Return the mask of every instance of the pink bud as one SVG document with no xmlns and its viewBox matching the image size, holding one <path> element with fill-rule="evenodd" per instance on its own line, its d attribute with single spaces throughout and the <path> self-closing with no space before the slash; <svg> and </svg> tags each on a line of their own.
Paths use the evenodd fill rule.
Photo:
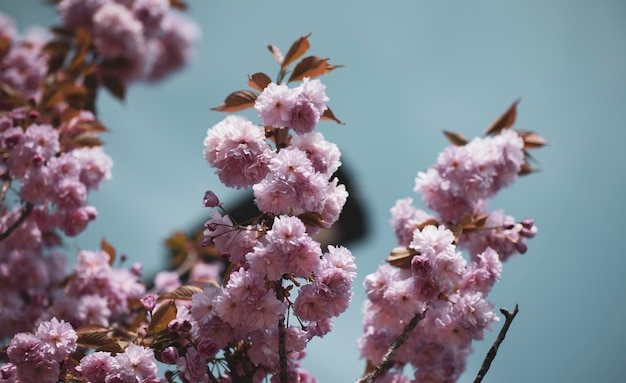
<svg viewBox="0 0 626 383">
<path fill-rule="evenodd" d="M 203 200 L 203 204 L 201 204 L 205 207 L 216 207 L 220 205 L 220 202 L 218 198 L 214 192 L 208 189 L 205 193 Z"/>
</svg>

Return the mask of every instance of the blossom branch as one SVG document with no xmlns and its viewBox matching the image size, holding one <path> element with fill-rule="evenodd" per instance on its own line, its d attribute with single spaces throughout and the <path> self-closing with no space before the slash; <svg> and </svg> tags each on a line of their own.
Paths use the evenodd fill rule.
<svg viewBox="0 0 626 383">
<path fill-rule="evenodd" d="M 510 326 L 513 320 L 518 312 L 518 305 L 516 304 L 513 312 L 510 312 L 505 309 L 500 309 L 501 313 L 505 316 L 505 322 L 501 330 L 493 344 L 488 352 L 478 373 L 473 383 L 480 383 L 488 371 L 493 360 L 494 360 L 499 347 L 503 341 Z"/>
<path fill-rule="evenodd" d="M 393 364 L 393 357 L 402 344 L 406 341 L 411 332 L 424 317 L 426 313 L 425 309 L 422 313 L 417 313 L 405 327 L 402 332 L 394 341 L 383 356 L 379 364 L 370 372 L 357 381 L 357 383 L 372 383 L 390 369 Z"/>
<path fill-rule="evenodd" d="M 32 203 L 26 203 L 20 215 L 16 221 L 8 227 L 6 231 L 0 234 L 0 241 L 2 241 L 10 236 L 11 233 L 21 225 L 30 214 L 34 206 Z"/>
</svg>

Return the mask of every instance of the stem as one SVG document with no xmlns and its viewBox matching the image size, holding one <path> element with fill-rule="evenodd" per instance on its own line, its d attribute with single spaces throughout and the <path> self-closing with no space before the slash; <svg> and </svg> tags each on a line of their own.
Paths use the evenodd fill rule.
<svg viewBox="0 0 626 383">
<path fill-rule="evenodd" d="M 503 341 L 510 326 L 513 320 L 518 312 L 518 305 L 516 304 L 512 313 L 504 309 L 500 309 L 501 313 L 505 316 L 505 322 L 498 336 L 491 347 L 486 355 L 482 365 L 473 383 L 480 383 L 488 371 L 492 362 L 494 360 L 499 347 Z"/>
<path fill-rule="evenodd" d="M 219 382 L 210 370 L 210 369 L 207 368 L 207 371 L 209 379 L 211 383 L 219 383 Z"/>
<path fill-rule="evenodd" d="M 278 328 L 279 344 L 278 342 L 279 350 L 280 378 L 280 383 L 288 383 L 288 367 L 286 351 L 286 337 L 285 322 L 284 318 L 281 318 L 278 323 Z"/>
<path fill-rule="evenodd" d="M 357 381 L 357 383 L 373 383 L 376 379 L 384 374 L 392 367 L 394 363 L 392 359 L 399 348 L 408 338 L 409 334 L 424 317 L 426 313 L 425 309 L 422 313 L 417 313 L 405 327 L 400 335 L 396 338 L 382 358 L 379 364 L 370 372 Z"/>
<path fill-rule="evenodd" d="M 33 209 L 34 205 L 28 201 L 24 207 L 20 215 L 16 221 L 8 227 L 6 231 L 0 234 L 0 242 L 10 236 L 10 234 L 22 224 L 29 215 Z"/>
</svg>

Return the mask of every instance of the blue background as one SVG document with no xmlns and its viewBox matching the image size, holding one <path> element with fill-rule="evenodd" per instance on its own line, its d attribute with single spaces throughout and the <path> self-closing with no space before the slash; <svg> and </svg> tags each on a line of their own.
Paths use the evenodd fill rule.
<svg viewBox="0 0 626 383">
<path fill-rule="evenodd" d="M 529 242 L 529 253 L 506 262 L 502 280 L 489 297 L 499 308 L 520 305 L 520 311 L 485 381 L 490 382 L 619 382 L 626 376 L 626 255 L 623 249 L 626 181 L 624 165 L 626 86 L 626 4 L 622 1 L 353 1 L 190 1 L 192 17 L 201 25 L 202 37 L 192 66 L 158 86 L 140 85 L 132 87 L 124 103 L 105 95 L 99 99 L 100 118 L 110 128 L 105 147 L 114 160 L 113 179 L 89 199 L 101 214 L 84 234 L 66 245 L 71 253 L 75 248 L 97 248 L 102 237 L 135 260 L 144 261 L 147 274 L 160 268 L 163 260 L 162 240 L 174 229 L 186 229 L 210 213 L 199 206 L 205 189 L 214 189 L 225 201 L 234 201 L 239 194 L 221 186 L 201 154 L 205 131 L 225 116 L 209 110 L 233 90 L 246 88 L 247 75 L 262 70 L 274 77 L 278 67 L 265 47 L 271 43 L 286 51 L 293 40 L 312 31 L 310 52 L 346 67 L 323 77 L 333 111 L 346 125 L 323 122 L 319 128 L 328 140 L 338 144 L 365 200 L 373 227 L 370 238 L 350 248 L 357 257 L 359 276 L 352 308 L 335 322 L 335 329 L 329 336 L 313 341 L 303 365 L 323 382 L 352 382 L 363 372 L 364 362 L 358 358 L 355 340 L 361 333 L 360 310 L 364 297 L 360 283 L 387 255 L 396 242 L 388 224 L 389 211 L 396 199 L 411 196 L 416 173 L 429 167 L 447 142 L 441 131 L 450 129 L 471 137 L 481 134 L 491 121 L 521 96 L 516 128 L 538 131 L 551 145 L 534 153 L 541 163 L 542 172 L 521 179 L 491 203 L 517 218 L 534 217 L 540 234 Z M 0 9 L 14 17 L 20 30 L 34 24 L 49 26 L 56 22 L 53 8 L 38 1 L 0 1 Z M 500 325 L 475 347 L 461 382 L 471 382 Z"/>
</svg>

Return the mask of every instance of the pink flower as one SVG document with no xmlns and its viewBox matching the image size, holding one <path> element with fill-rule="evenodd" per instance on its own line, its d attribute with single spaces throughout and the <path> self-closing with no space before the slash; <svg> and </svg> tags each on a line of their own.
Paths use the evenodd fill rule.
<svg viewBox="0 0 626 383">
<path fill-rule="evenodd" d="M 24 147 L 30 155 L 38 154 L 42 156 L 46 159 L 53 157 L 60 149 L 59 138 L 58 132 L 49 125 L 38 125 L 34 124 L 29 126 L 24 135 Z"/>
<path fill-rule="evenodd" d="M 113 368 L 116 363 L 115 359 L 107 352 L 96 351 L 83 357 L 80 362 L 80 364 L 77 369 L 83 377 L 92 382 L 104 382 L 107 376 L 113 372 Z"/>
<path fill-rule="evenodd" d="M 295 91 L 312 103 L 319 115 L 322 115 L 327 108 L 328 97 L 326 96 L 325 91 L 326 86 L 318 79 L 304 78 L 300 86 L 295 89 Z"/>
<path fill-rule="evenodd" d="M 407 322 L 417 313 L 423 311 L 425 307 L 424 302 L 420 300 L 418 296 L 414 292 L 414 283 L 413 278 L 406 278 L 408 279 L 396 280 L 391 282 L 385 291 L 383 296 L 395 309 L 398 321 Z"/>
<path fill-rule="evenodd" d="M 41 91 L 40 87 L 44 79 L 48 69 L 46 56 L 39 50 L 23 46 L 13 46 L 3 58 L 0 62 L 0 82 L 14 90 L 25 99 L 38 99 L 41 95 Z"/>
<path fill-rule="evenodd" d="M 298 93 L 292 89 L 290 89 L 284 84 L 278 85 L 274 83 L 270 83 L 257 98 L 255 102 L 255 108 L 264 125 L 278 127 L 289 127 L 291 116 L 291 112 L 296 100 Z"/>
<path fill-rule="evenodd" d="M 413 238 L 413 233 L 418 226 L 424 222 L 435 218 L 424 211 L 413 206 L 413 198 L 398 199 L 395 205 L 391 209 L 391 216 L 390 223 L 395 232 L 398 243 L 401 246 L 409 246 L 409 245 Z"/>
<path fill-rule="evenodd" d="M 99 54 L 106 60 L 123 60 L 125 64 L 123 68 L 102 66 L 103 73 L 120 78 L 125 81 L 133 80 L 142 76 L 145 68 L 145 57 L 146 45 L 143 33 L 143 26 L 140 21 L 136 19 L 128 8 L 116 2 L 107 2 L 97 9 L 92 19 L 93 25 L 92 31 L 94 44 Z"/>
<path fill-rule="evenodd" d="M 75 351 L 77 346 L 76 343 L 78 336 L 70 324 L 62 320 L 60 321 L 56 318 L 52 318 L 51 320 L 42 322 L 38 327 L 35 336 L 42 341 L 42 348 L 43 352 L 49 355 L 55 361 L 60 362 L 73 352 Z"/>
<path fill-rule="evenodd" d="M 157 28 L 150 26 L 157 22 L 158 13 L 153 13 L 154 8 L 143 7 L 150 14 L 149 19 L 141 18 L 147 31 L 155 30 L 155 36 L 148 41 L 147 49 L 149 53 L 149 60 L 146 78 L 151 81 L 159 81 L 189 63 L 193 57 L 193 46 L 200 36 L 200 30 L 196 24 L 186 18 L 181 17 L 177 14 L 170 12 L 164 14 L 160 23 Z M 152 2 L 160 2 L 163 0 L 144 0 L 143 3 Z M 135 15 L 138 11 L 136 5 L 135 7 Z M 149 20 L 150 25 L 146 25 Z"/>
<path fill-rule="evenodd" d="M 156 360 L 152 349 L 130 343 L 124 352 L 116 355 L 115 360 L 118 366 L 116 369 L 119 373 L 133 377 L 138 381 L 148 381 L 157 377 L 157 369 Z"/>
<path fill-rule="evenodd" d="M 103 151 L 105 150 L 101 147 L 94 147 L 92 148 L 84 148 L 74 149 L 71 153 L 73 157 L 77 159 L 80 165 L 80 181 L 86 186 L 88 190 L 98 190 L 102 182 L 112 179 L 111 170 L 113 163 L 112 159 Z"/>
<path fill-rule="evenodd" d="M 293 104 L 291 109 L 289 122 L 287 126 L 293 129 L 296 134 L 303 134 L 312 132 L 320 118 L 320 115 L 318 111 L 310 101 L 301 95 L 299 95 Z"/>
<path fill-rule="evenodd" d="M 11 340 L 7 349 L 7 353 L 9 361 L 19 366 L 21 363 L 38 363 L 46 359 L 46 356 L 43 350 L 43 344 L 41 340 L 33 334 L 27 333 L 17 333 Z"/>
<path fill-rule="evenodd" d="M 209 129 L 204 140 L 204 156 L 211 166 L 217 168 L 218 177 L 226 186 L 240 188 L 248 187 L 257 183 L 263 179 L 268 171 L 268 164 L 272 154 L 266 142 L 263 130 L 242 116 L 231 115 Z"/>
<path fill-rule="evenodd" d="M 220 290 L 216 287 L 208 286 L 210 287 L 205 287 L 203 291 L 197 293 L 192 296 L 191 310 L 191 314 L 194 319 L 199 323 L 205 323 L 209 321 L 215 314 L 214 307 L 213 307 L 215 298 L 220 294 Z"/>
<path fill-rule="evenodd" d="M 190 346 L 187 350 L 184 356 L 179 357 L 176 363 L 178 369 L 187 381 L 198 383 L 207 383 L 208 381 L 207 367 L 206 358 L 194 348 Z"/>
<path fill-rule="evenodd" d="M 337 146 L 334 144 L 325 140 L 322 134 L 318 132 L 312 132 L 293 137 L 291 141 L 292 146 L 306 152 L 307 156 L 311 162 L 316 171 L 329 177 L 336 172 L 341 164 L 340 159 L 340 152 Z"/>
<path fill-rule="evenodd" d="M 417 251 L 422 255 L 432 257 L 445 250 L 450 246 L 453 246 L 454 236 L 452 232 L 443 225 L 436 227 L 432 225 L 427 225 L 421 230 L 415 230 L 413 234 L 413 239 L 409 246 Z"/>
</svg>

